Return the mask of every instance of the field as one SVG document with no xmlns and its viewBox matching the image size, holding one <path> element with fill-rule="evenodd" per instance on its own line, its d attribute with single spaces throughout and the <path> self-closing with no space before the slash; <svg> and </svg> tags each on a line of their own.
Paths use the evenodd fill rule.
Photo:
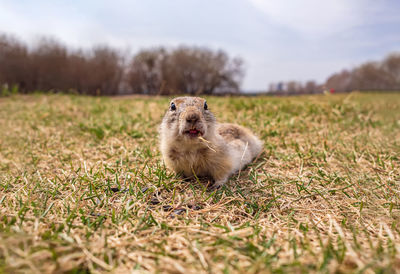
<svg viewBox="0 0 400 274">
<path fill-rule="evenodd" d="M 204 180 L 185 182 L 164 167 L 158 147 L 158 126 L 171 98 L 164 97 L 136 97 L 102 98 L 61 95 L 16 95 L 0 98 L 0 272 L 63 272 L 80 273 L 113 271 L 121 274 L 133 269 L 139 272 L 205 273 L 314 272 L 372 272 L 389 273 L 400 272 L 400 94 L 352 94 L 323 96 L 232 98 L 208 97 L 208 105 L 220 121 L 236 122 L 250 128 L 265 141 L 265 150 L 252 165 L 230 179 L 228 184 L 218 191 L 207 191 Z"/>
</svg>

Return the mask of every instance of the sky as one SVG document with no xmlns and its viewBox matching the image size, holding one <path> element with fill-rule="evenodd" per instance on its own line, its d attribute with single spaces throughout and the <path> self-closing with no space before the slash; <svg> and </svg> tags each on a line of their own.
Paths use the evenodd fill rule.
<svg viewBox="0 0 400 274">
<path fill-rule="evenodd" d="M 213 49 L 223 49 L 232 57 L 241 57 L 245 62 L 246 75 L 242 84 L 243 89 L 249 91 L 266 90 L 270 83 L 293 80 L 300 81 L 315 80 L 321 84 L 332 74 L 346 68 L 350 69 L 366 61 L 383 59 L 388 53 L 400 51 L 400 0 L 191 0 L 115 0 L 111 1 L 95 0 L 80 1 L 74 0 L 0 0 L 0 33 L 12 34 L 28 43 L 33 43 L 43 36 L 50 36 L 69 46 L 87 48 L 99 44 L 107 44 L 135 54 L 140 49 L 159 46 L 175 47 L 180 45 L 203 46 Z"/>
</svg>

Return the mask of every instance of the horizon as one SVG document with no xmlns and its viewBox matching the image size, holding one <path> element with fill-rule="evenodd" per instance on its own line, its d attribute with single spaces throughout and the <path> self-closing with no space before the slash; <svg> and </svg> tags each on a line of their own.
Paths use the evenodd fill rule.
<svg viewBox="0 0 400 274">
<path fill-rule="evenodd" d="M 304 82 L 311 79 L 321 84 L 331 75 L 344 69 L 350 69 L 364 62 L 381 60 L 389 54 L 400 50 L 400 18 L 396 15 L 400 10 L 400 4 L 393 0 L 371 1 L 329 1 L 321 3 L 315 0 L 299 1 L 292 1 L 289 7 L 288 2 L 253 0 L 216 1 L 209 5 L 195 1 L 176 0 L 171 2 L 153 1 L 144 3 L 136 1 L 131 2 L 119 0 L 111 3 L 88 1 L 84 3 L 69 3 L 65 1 L 50 2 L 46 1 L 25 1 L 16 3 L 6 0 L 0 0 L 0 32 L 12 35 L 29 44 L 34 43 L 40 37 L 50 37 L 70 47 L 77 48 L 86 48 L 99 44 L 106 44 L 112 47 L 136 53 L 141 49 L 160 46 L 175 47 L 182 45 L 205 47 L 224 50 L 232 57 L 241 57 L 245 62 L 245 77 L 240 88 L 243 92 L 268 90 L 268 84 L 293 80 Z"/>
</svg>

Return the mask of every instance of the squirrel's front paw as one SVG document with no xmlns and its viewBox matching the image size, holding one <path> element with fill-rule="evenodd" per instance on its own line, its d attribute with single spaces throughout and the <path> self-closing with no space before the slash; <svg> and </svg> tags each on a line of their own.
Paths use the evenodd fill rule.
<svg viewBox="0 0 400 274">
<path fill-rule="evenodd" d="M 216 180 L 213 185 L 212 185 L 208 188 L 213 191 L 214 190 L 220 189 L 225 183 L 226 183 L 227 179 L 223 179 L 221 180 Z"/>
</svg>

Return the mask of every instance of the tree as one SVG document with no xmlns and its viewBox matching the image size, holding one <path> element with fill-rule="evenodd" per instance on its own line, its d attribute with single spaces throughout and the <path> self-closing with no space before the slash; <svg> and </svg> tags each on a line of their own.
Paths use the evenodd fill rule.
<svg viewBox="0 0 400 274">
<path fill-rule="evenodd" d="M 344 69 L 342 72 L 334 74 L 327 79 L 326 84 L 326 88 L 333 88 L 339 91 L 349 91 L 358 89 L 371 90 L 387 90 L 400 89 L 400 53 L 393 53 L 380 62 L 369 62 L 362 64 L 350 71 Z"/>
<path fill-rule="evenodd" d="M 231 92 L 238 92 L 243 72 L 242 66 L 243 62 L 238 58 L 230 60 L 227 54 L 222 51 L 215 52 L 205 48 L 189 47 L 181 47 L 171 50 L 167 50 L 163 48 L 159 48 L 151 50 L 145 50 L 138 53 L 133 59 L 128 70 L 127 81 L 134 93 L 155 94 L 187 93 L 192 95 L 197 94 L 212 94 L 216 92 L 226 91 Z"/>
<path fill-rule="evenodd" d="M 119 86 L 121 82 L 123 74 L 123 63 L 122 58 L 120 54 L 117 50 L 112 49 L 107 46 L 97 46 L 93 48 L 91 57 L 88 58 L 87 81 L 86 91 L 93 95 L 113 95 L 118 94 L 119 90 Z"/>
<path fill-rule="evenodd" d="M 382 68 L 385 73 L 387 74 L 390 79 L 389 81 L 391 86 L 391 89 L 400 89 L 400 53 L 393 53 L 386 57 L 382 64 Z"/>
<path fill-rule="evenodd" d="M 312 80 L 308 80 L 310 81 L 307 81 L 304 87 L 304 91 L 307 93 L 317 93 L 318 91 L 318 86 L 316 82 Z"/>
<path fill-rule="evenodd" d="M 29 67 L 30 63 L 29 57 L 29 53 L 26 45 L 21 42 L 13 37 L 2 35 L 0 37 L 0 84 L 5 84 L 10 86 L 15 85 L 19 86 L 20 92 L 25 92 L 31 88 L 28 83 L 32 81 L 31 68 Z"/>
<path fill-rule="evenodd" d="M 129 67 L 127 77 L 127 83 L 131 88 L 134 93 L 150 94 L 154 94 L 163 93 L 163 89 L 162 87 L 163 83 L 164 75 L 166 71 L 167 51 L 163 48 L 154 48 L 156 49 L 143 50 L 134 56 Z"/>
<path fill-rule="evenodd" d="M 31 72 L 33 76 L 33 81 L 29 85 L 29 89 L 33 91 L 33 89 L 46 91 L 51 90 L 65 90 L 68 86 L 68 75 L 66 74 L 68 65 L 68 55 L 66 47 L 54 40 L 50 39 L 42 38 L 29 54 L 30 64 L 29 64 Z"/>
<path fill-rule="evenodd" d="M 325 86 L 329 89 L 333 88 L 334 90 L 342 92 L 349 91 L 350 91 L 353 86 L 354 86 L 352 81 L 352 72 L 347 70 L 343 70 L 342 72 L 334 74 L 327 79 Z"/>
</svg>

